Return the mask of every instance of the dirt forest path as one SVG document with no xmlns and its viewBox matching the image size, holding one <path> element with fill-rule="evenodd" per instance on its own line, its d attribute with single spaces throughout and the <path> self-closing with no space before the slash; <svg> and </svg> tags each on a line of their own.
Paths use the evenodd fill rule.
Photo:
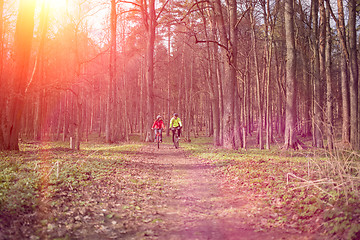
<svg viewBox="0 0 360 240">
<path fill-rule="evenodd" d="M 141 156 L 134 161 L 139 161 L 143 164 L 162 166 L 157 170 L 161 171 L 161 175 L 167 179 L 166 200 L 163 207 L 157 211 L 162 217 L 164 223 L 160 230 L 155 228 L 145 233 L 145 238 L 156 239 L 274 239 L 315 239 L 314 237 L 308 236 L 297 232 L 273 229 L 266 229 L 266 218 L 260 216 L 254 216 L 254 209 L 261 209 L 261 203 L 253 196 L 246 193 L 240 193 L 226 186 L 224 178 L 218 175 L 215 167 L 200 160 L 186 155 L 185 151 L 180 149 L 176 149 L 172 146 L 163 144 L 159 150 L 153 144 L 143 148 Z"/>
<path fill-rule="evenodd" d="M 310 233 L 304 234 L 295 229 L 291 222 L 274 221 L 280 217 L 263 201 L 265 197 L 255 193 L 246 186 L 239 188 L 235 176 L 228 177 L 224 167 L 210 164 L 209 160 L 196 158 L 187 153 L 184 148 L 176 149 L 171 144 L 161 144 L 160 150 L 153 144 L 148 144 L 139 148 L 138 144 L 134 149 L 131 145 L 116 146 L 87 151 L 73 152 L 55 148 L 37 152 L 42 159 L 34 164 L 34 152 L 22 153 L 21 158 L 30 159 L 25 174 L 29 173 L 41 162 L 50 164 L 51 159 L 54 167 L 59 166 L 50 177 L 48 168 L 42 173 L 50 178 L 43 180 L 42 191 L 36 199 L 38 207 L 30 214 L 21 214 L 15 219 L 0 215 L 0 240 L 15 239 L 80 239 L 95 240 L 99 239 L 150 240 L 154 239 L 167 240 L 228 240 L 237 239 L 252 240 L 259 239 L 320 240 L 325 239 Z M 55 163 L 54 158 L 59 159 Z"/>
</svg>

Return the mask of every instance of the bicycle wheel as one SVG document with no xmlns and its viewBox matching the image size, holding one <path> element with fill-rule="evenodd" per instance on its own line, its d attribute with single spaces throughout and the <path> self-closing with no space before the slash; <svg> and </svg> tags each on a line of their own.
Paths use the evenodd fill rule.
<svg viewBox="0 0 360 240">
<path fill-rule="evenodd" d="M 177 133 L 174 137 L 174 145 L 176 149 L 179 147 L 179 139 Z"/>
<path fill-rule="evenodd" d="M 160 144 L 160 135 L 157 135 L 157 146 L 159 150 Z"/>
</svg>

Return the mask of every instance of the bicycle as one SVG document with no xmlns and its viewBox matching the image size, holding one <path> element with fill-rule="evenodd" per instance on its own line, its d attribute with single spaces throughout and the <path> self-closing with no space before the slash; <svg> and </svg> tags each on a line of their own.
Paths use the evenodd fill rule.
<svg viewBox="0 0 360 240">
<path fill-rule="evenodd" d="M 161 131 L 159 128 L 156 132 L 155 138 L 155 142 L 157 143 L 158 150 L 160 148 L 161 136 Z"/>
<path fill-rule="evenodd" d="M 173 140 L 175 148 L 177 149 L 179 146 L 179 140 L 178 131 L 180 128 L 181 127 L 176 127 L 171 129 L 175 131 L 175 132 Z"/>
</svg>

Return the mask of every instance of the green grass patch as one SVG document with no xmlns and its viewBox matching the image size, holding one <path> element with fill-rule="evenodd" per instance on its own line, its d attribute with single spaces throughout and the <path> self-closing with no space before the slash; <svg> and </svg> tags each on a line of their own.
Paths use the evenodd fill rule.
<svg viewBox="0 0 360 240">
<path fill-rule="evenodd" d="M 140 215 L 143 209 L 147 209 L 150 193 L 158 191 L 162 191 L 164 182 L 161 177 L 154 175 L 152 169 L 133 162 L 131 158 L 138 154 L 140 149 L 143 145 L 139 143 L 118 145 L 83 143 L 80 151 L 73 151 L 67 148 L 64 143 L 49 142 L 45 143 L 25 143 L 20 146 L 23 151 L 17 152 L 0 152 L 0 225 L 1 233 L 10 236 L 15 240 L 23 237 L 34 238 L 55 239 L 59 237 L 72 239 L 77 236 L 72 234 L 81 231 L 88 232 L 95 231 L 96 226 L 85 231 L 91 224 L 112 221 L 116 222 L 115 216 L 120 216 L 121 221 L 136 222 L 138 218 L 146 218 L 147 214 Z M 130 207 L 125 213 L 114 213 L 119 209 L 123 212 L 123 204 Z M 27 226 L 21 235 L 18 231 L 23 224 Z"/>
<path fill-rule="evenodd" d="M 0 163 L 0 215 L 4 218 L 10 218 L 19 215 L 33 212 L 38 205 L 39 191 L 40 187 L 39 185 L 40 179 L 38 174 L 33 171 L 32 165 L 27 164 L 23 164 L 17 161 L 7 161 L 2 160 Z"/>
<path fill-rule="evenodd" d="M 11 226 L 16 222 L 40 227 L 43 230 L 33 229 L 37 236 L 46 236 L 53 239 L 60 237 L 67 238 L 75 237 L 67 233 L 79 231 L 81 221 L 88 224 L 89 219 L 95 219 L 99 222 L 122 221 L 157 223 L 161 222 L 153 213 L 146 215 L 145 211 L 153 211 L 153 194 L 161 196 L 166 182 L 158 170 L 152 170 L 154 166 L 138 164 L 131 161 L 132 157 L 136 156 L 143 145 L 138 143 L 119 145 L 96 143 L 82 143 L 80 152 L 69 150 L 67 144 L 62 142 L 47 142 L 43 143 L 21 143 L 21 152 L 0 152 L 0 226 L 4 229 Z M 201 137 L 193 139 L 191 143 L 181 142 L 181 147 L 187 150 L 191 155 L 211 164 L 239 191 L 249 191 L 262 197 L 263 201 L 277 214 L 268 221 L 274 226 L 283 226 L 290 223 L 301 230 L 317 229 L 340 238 L 349 239 L 358 239 L 360 234 L 359 168 L 360 164 L 359 155 L 353 152 L 341 152 L 329 153 L 325 151 L 285 151 L 277 149 L 265 150 L 252 149 L 244 150 L 227 150 L 212 146 L 210 138 Z M 66 229 L 66 234 L 44 235 L 55 229 L 55 223 L 58 229 Z M 39 217 L 34 214 L 40 211 L 44 214 Z M 172 138 L 163 138 L 170 142 Z M 69 216 L 72 221 L 68 222 Z"/>
</svg>

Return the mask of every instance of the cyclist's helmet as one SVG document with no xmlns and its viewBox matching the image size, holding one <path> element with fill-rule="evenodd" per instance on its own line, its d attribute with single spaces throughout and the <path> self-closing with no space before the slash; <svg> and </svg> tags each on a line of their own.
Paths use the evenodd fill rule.
<svg viewBox="0 0 360 240">
<path fill-rule="evenodd" d="M 158 114 L 157 119 L 160 119 L 161 117 L 161 115 L 159 115 Z"/>
<path fill-rule="evenodd" d="M 172 115 L 178 117 L 178 115 L 179 114 L 175 113 Z"/>
</svg>

